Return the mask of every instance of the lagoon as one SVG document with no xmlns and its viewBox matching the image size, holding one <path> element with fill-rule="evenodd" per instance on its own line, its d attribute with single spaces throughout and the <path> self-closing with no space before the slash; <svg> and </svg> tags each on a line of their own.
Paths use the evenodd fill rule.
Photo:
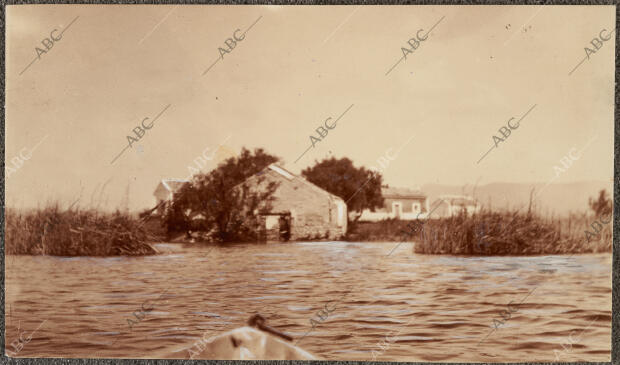
<svg viewBox="0 0 620 365">
<path fill-rule="evenodd" d="M 37 329 L 30 342 L 23 344 L 16 357 L 90 357 L 147 358 L 159 353 L 175 351 L 179 358 L 188 358 L 188 349 L 204 336 L 210 337 L 245 324 L 252 314 L 259 313 L 268 319 L 267 324 L 298 339 L 305 335 L 299 346 L 321 358 L 333 360 L 372 360 L 372 350 L 378 361 L 481 361 L 490 362 L 555 361 L 555 350 L 562 352 L 561 361 L 609 361 L 611 332 L 611 253 L 512 257 L 474 257 L 414 254 L 413 243 L 291 242 L 287 243 L 212 245 L 159 243 L 155 245 L 160 255 L 139 257 L 93 257 L 7 256 L 6 293 L 7 350 L 15 350 L 11 345 L 23 333 L 27 336 Z M 567 343 L 572 330 L 579 342 L 566 352 L 561 344 Z M 507 321 L 500 313 L 520 302 Z M 390 335 L 394 341 L 382 350 L 379 343 Z M 316 314 L 327 306 L 334 309 L 320 319 Z"/>
</svg>

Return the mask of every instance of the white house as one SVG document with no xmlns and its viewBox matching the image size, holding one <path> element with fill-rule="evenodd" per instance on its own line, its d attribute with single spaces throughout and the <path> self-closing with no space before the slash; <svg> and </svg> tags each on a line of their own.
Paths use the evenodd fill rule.
<svg viewBox="0 0 620 365">
<path fill-rule="evenodd" d="M 393 218 L 405 220 L 425 219 L 429 210 L 427 196 L 419 190 L 404 188 L 382 187 L 382 195 L 384 199 L 384 206 L 377 209 L 373 212 L 367 209 L 363 211 L 359 221 L 376 221 Z"/>
<path fill-rule="evenodd" d="M 480 204 L 478 203 L 476 199 L 470 196 L 458 195 L 440 195 L 431 205 L 431 216 L 434 218 L 454 216 L 465 212 L 469 215 L 479 212 L 481 208 Z"/>
<path fill-rule="evenodd" d="M 156 204 L 158 207 L 158 211 L 160 214 L 163 213 L 166 204 L 162 204 L 162 202 L 171 202 L 174 198 L 174 194 L 179 191 L 182 186 L 191 181 L 184 179 L 162 179 L 158 184 L 153 194 L 154 194 L 156 200 Z"/>
</svg>

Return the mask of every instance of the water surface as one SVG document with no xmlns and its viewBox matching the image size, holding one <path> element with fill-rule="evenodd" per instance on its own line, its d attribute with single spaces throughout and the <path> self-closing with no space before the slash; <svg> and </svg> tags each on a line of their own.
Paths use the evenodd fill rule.
<svg viewBox="0 0 620 365">
<path fill-rule="evenodd" d="M 268 319 L 268 324 L 301 340 L 299 346 L 324 359 L 343 360 L 372 360 L 372 350 L 379 361 L 482 361 L 489 362 L 554 361 L 558 355 L 561 361 L 610 361 L 611 337 L 611 254 L 521 257 L 467 257 L 418 255 L 413 253 L 412 244 L 329 242 L 232 245 L 228 247 L 173 244 L 156 245 L 163 255 L 146 257 L 72 258 L 41 256 L 8 256 L 6 273 L 7 349 L 15 351 L 10 342 L 33 335 L 18 353 L 18 357 L 102 357 L 137 358 L 176 351 L 179 357 L 187 357 L 189 348 L 204 335 L 208 337 L 243 325 L 252 314 L 260 313 Z M 326 306 L 333 310 L 323 321 L 315 314 Z M 507 309 L 510 302 L 510 319 L 504 320 L 499 313 Z M 387 336 L 393 341 L 382 348 L 378 345 Z M 311 331 L 310 318 L 320 323 Z M 561 346 L 568 343 L 572 331 L 573 346 Z M 142 304 L 149 311 L 140 314 Z M 133 317 L 134 310 L 141 319 Z"/>
</svg>

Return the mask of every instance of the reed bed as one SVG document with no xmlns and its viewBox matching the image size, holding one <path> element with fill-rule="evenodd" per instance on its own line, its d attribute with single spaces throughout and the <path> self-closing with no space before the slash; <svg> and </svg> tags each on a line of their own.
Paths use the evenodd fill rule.
<svg viewBox="0 0 620 365">
<path fill-rule="evenodd" d="M 72 256 L 123 256 L 150 255 L 158 252 L 145 242 L 152 239 L 141 220 L 132 217 L 126 213 L 102 213 L 95 210 L 61 210 L 57 204 L 45 208 L 27 211 L 6 210 L 5 249 L 7 254 Z"/>
<path fill-rule="evenodd" d="M 519 214 L 515 212 L 501 212 L 483 211 L 473 215 L 463 214 L 451 217 L 410 222 L 392 219 L 379 222 L 358 224 L 355 232 L 348 235 L 347 240 L 366 241 L 415 241 L 414 252 L 424 254 L 481 255 L 530 255 L 553 254 L 611 252 L 612 242 L 612 223 L 601 224 L 602 228 L 597 233 L 591 224 L 600 218 L 584 214 L 572 214 L 564 218 L 544 217 L 533 214 Z M 596 234 L 586 237 L 586 230 Z"/>
</svg>

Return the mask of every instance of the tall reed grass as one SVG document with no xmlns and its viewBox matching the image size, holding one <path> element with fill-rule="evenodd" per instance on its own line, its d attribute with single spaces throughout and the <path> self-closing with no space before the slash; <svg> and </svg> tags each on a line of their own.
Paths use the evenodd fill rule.
<svg viewBox="0 0 620 365">
<path fill-rule="evenodd" d="M 508 212 L 504 213 L 484 211 L 470 216 L 464 214 L 428 222 L 419 236 L 419 242 L 416 242 L 414 249 L 415 253 L 434 254 L 480 255 L 525 255 L 611 252 L 612 240 L 611 224 L 606 224 L 595 239 L 587 240 L 585 230 L 593 231 L 590 225 L 595 218 L 584 214 L 580 215 L 572 215 L 562 219 L 545 218 L 532 214 L 519 214 L 515 212 Z"/>
<path fill-rule="evenodd" d="M 425 254 L 481 255 L 526 255 L 611 252 L 612 242 L 612 223 L 604 224 L 601 230 L 594 237 L 586 238 L 586 231 L 594 232 L 591 224 L 597 217 L 585 214 L 572 214 L 564 218 L 544 217 L 532 213 L 504 212 L 495 212 L 486 210 L 473 215 L 463 214 L 445 218 L 433 219 L 426 221 L 402 221 L 393 219 L 370 223 L 358 223 L 355 232 L 348 234 L 347 240 L 364 241 L 415 241 L 414 252 Z"/>
<path fill-rule="evenodd" d="M 67 256 L 87 256 L 150 255 L 158 252 L 145 242 L 152 239 L 141 220 L 133 218 L 127 213 L 101 213 L 94 209 L 88 210 L 71 209 L 65 210 L 60 209 L 58 203 L 45 208 L 26 211 L 19 211 L 8 208 L 6 212 L 5 241 L 6 254 L 46 255 Z"/>
</svg>

